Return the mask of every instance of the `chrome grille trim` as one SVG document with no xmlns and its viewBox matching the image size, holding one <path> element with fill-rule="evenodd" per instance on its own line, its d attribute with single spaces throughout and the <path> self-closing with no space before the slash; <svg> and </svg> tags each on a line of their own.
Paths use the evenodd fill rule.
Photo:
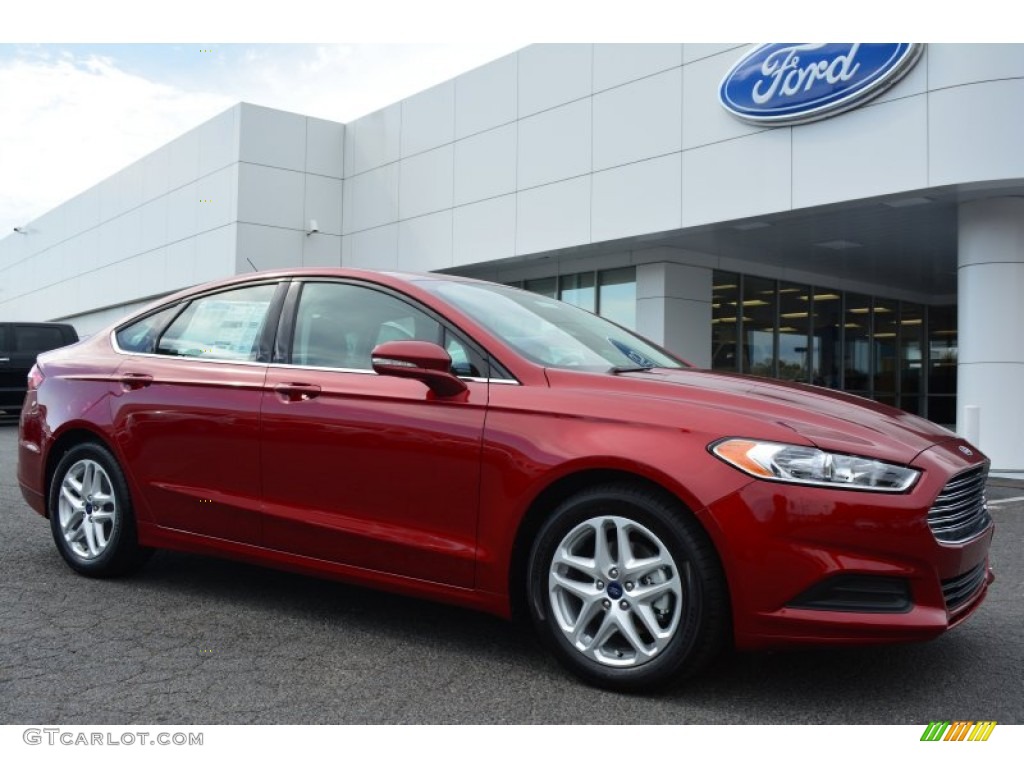
<svg viewBox="0 0 1024 768">
<path fill-rule="evenodd" d="M 935 500 L 928 514 L 928 523 L 936 539 L 943 543 L 963 543 L 983 533 L 991 523 L 991 518 L 988 512 L 985 494 L 985 486 L 987 478 L 987 464 L 970 469 L 956 476 L 949 481 Z"/>
<path fill-rule="evenodd" d="M 948 611 L 954 611 L 971 601 L 985 583 L 987 575 L 987 565 L 983 562 L 965 573 L 950 579 L 942 580 L 942 590 Z"/>
</svg>

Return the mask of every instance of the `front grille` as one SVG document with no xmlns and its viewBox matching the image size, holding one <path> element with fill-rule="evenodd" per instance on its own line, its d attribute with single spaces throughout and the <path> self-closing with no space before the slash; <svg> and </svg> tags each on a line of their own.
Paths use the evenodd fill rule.
<svg viewBox="0 0 1024 768">
<path fill-rule="evenodd" d="M 971 600 L 985 583 L 987 574 L 987 566 L 984 562 L 957 577 L 941 581 L 944 598 L 948 611 L 953 611 Z"/>
<path fill-rule="evenodd" d="M 946 543 L 958 543 L 966 541 L 978 535 L 990 525 L 991 519 L 987 509 L 985 493 L 985 485 L 987 478 L 987 465 L 982 465 L 956 476 L 948 482 L 936 499 L 928 515 L 928 523 L 937 540 Z"/>
</svg>

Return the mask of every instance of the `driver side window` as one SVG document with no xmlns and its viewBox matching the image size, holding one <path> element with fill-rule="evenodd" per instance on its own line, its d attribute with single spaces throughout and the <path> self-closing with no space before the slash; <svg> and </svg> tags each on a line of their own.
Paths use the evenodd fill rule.
<svg viewBox="0 0 1024 768">
<path fill-rule="evenodd" d="M 376 346 L 387 341 L 416 340 L 441 343 L 442 331 L 440 324 L 412 305 L 382 291 L 350 283 L 305 283 L 300 296 L 293 337 L 291 363 L 299 365 L 366 371 L 372 370 L 371 353 Z"/>
</svg>

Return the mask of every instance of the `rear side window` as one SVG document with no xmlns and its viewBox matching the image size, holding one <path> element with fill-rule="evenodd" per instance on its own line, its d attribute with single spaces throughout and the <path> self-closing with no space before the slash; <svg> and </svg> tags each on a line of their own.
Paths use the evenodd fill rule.
<svg viewBox="0 0 1024 768">
<path fill-rule="evenodd" d="M 155 350 L 159 354 L 231 361 L 255 361 L 259 355 L 259 342 L 273 296 L 276 290 L 276 284 L 265 284 L 222 292 L 196 299 L 174 320 L 161 337 Z"/>
<path fill-rule="evenodd" d="M 152 353 L 158 334 L 178 309 L 180 305 L 175 305 L 145 317 L 117 331 L 116 338 L 118 347 L 125 352 L 146 353 Z"/>
<path fill-rule="evenodd" d="M 14 326 L 14 352 L 41 352 L 63 346 L 67 343 L 60 328 L 41 326 Z"/>
</svg>

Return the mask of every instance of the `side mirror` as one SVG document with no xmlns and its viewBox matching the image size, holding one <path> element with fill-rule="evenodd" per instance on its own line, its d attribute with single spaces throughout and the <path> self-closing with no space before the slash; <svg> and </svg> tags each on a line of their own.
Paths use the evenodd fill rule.
<svg viewBox="0 0 1024 768">
<path fill-rule="evenodd" d="M 467 391 L 467 385 L 450 372 L 452 361 L 448 353 L 439 345 L 421 341 L 389 341 L 381 344 L 374 348 L 371 354 L 372 369 L 378 374 L 420 380 L 436 395 L 442 397 L 453 397 Z"/>
</svg>

